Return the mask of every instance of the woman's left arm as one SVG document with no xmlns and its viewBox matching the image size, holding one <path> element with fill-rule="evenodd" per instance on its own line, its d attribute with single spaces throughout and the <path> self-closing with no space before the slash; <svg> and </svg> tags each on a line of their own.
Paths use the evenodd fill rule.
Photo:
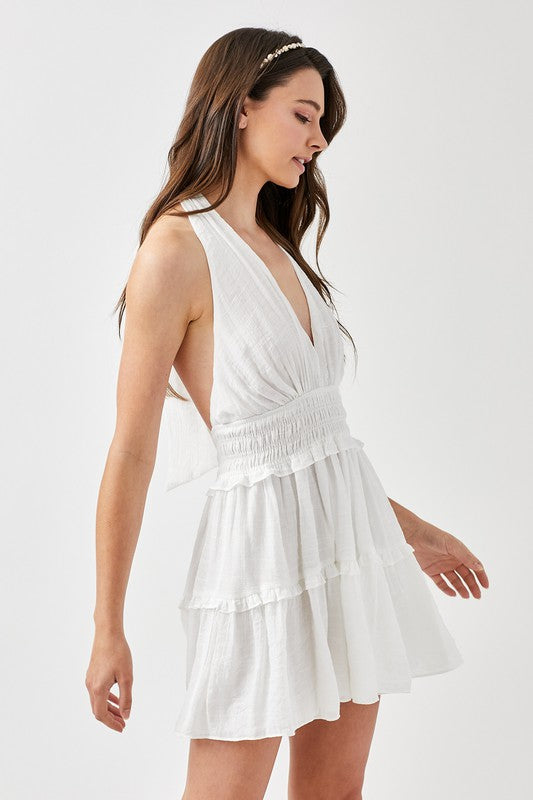
<svg viewBox="0 0 533 800">
<path fill-rule="evenodd" d="M 488 577 L 480 561 L 466 546 L 461 540 L 449 533 L 423 520 L 411 511 L 390 498 L 388 498 L 404 535 L 406 542 L 413 547 L 415 556 L 421 568 L 447 596 L 456 596 L 456 591 L 444 581 L 444 576 L 464 599 L 470 597 L 468 589 L 477 600 L 481 597 L 480 584 L 485 588 L 489 587 Z"/>
</svg>

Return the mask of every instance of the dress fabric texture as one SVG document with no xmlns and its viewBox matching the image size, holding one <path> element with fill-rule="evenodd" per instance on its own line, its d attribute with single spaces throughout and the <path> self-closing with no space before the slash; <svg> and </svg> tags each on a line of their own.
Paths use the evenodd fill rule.
<svg viewBox="0 0 533 800">
<path fill-rule="evenodd" d="M 216 468 L 216 475 L 208 487 L 179 608 L 187 643 L 186 687 L 174 730 L 185 737 L 241 740 L 294 734 L 297 728 L 314 719 L 338 720 L 341 700 L 367 704 L 377 702 L 380 694 L 411 691 L 411 678 L 450 671 L 464 661 L 439 612 L 428 582 L 403 534 L 384 489 L 365 452 L 364 443 L 350 434 L 339 387 L 344 371 L 344 344 L 335 316 L 293 257 L 284 248 L 304 291 L 310 314 L 312 341 L 268 267 L 215 209 L 188 218 L 207 255 L 213 296 L 214 358 L 209 431 L 191 400 L 166 399 L 164 409 L 170 431 L 167 491 Z M 186 212 L 210 205 L 201 193 L 181 203 Z M 170 382 L 182 396 L 189 397 L 175 370 Z"/>
</svg>

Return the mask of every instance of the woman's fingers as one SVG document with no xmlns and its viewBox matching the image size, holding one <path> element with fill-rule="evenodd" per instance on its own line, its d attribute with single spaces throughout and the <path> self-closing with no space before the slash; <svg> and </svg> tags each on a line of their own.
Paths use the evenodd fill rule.
<svg viewBox="0 0 533 800">
<path fill-rule="evenodd" d="M 468 591 L 464 584 L 457 573 L 453 569 L 448 571 L 444 572 L 444 575 L 447 579 L 452 585 L 456 589 L 460 596 L 466 599 L 470 596 Z"/>
<path fill-rule="evenodd" d="M 122 698 L 122 702 L 118 696 L 110 691 L 107 698 L 119 707 L 117 710 L 123 718 L 128 718 L 132 702 L 132 694 L 131 689 L 132 681 L 125 679 L 122 682 L 119 680 L 120 693 Z"/>
<path fill-rule="evenodd" d="M 126 724 L 117 710 L 111 703 L 108 703 L 107 698 L 111 693 L 103 687 L 93 687 L 90 691 L 92 709 L 96 719 L 112 729 L 122 732 Z"/>
<path fill-rule="evenodd" d="M 108 695 L 108 699 L 115 703 L 118 707 L 119 703 L 119 697 L 112 692 L 110 691 Z"/>
<path fill-rule="evenodd" d="M 489 579 L 482 564 L 479 560 L 466 546 L 462 541 L 450 535 L 447 540 L 447 550 L 452 555 L 467 569 L 472 571 L 478 579 L 480 584 L 485 588 L 489 588 Z"/>
<path fill-rule="evenodd" d="M 481 592 L 474 573 L 464 565 L 462 564 L 456 568 L 456 571 L 461 577 L 467 585 L 470 590 L 472 594 L 476 599 L 480 599 L 481 595 Z"/>
<path fill-rule="evenodd" d="M 129 718 L 132 702 L 132 687 L 133 677 L 119 677 L 118 680 L 120 697 L 119 698 L 119 707 L 121 715 L 125 719 Z"/>
<path fill-rule="evenodd" d="M 114 714 L 117 717 L 122 720 L 123 720 L 122 714 L 120 712 L 119 708 L 115 705 L 111 703 L 108 702 L 107 706 L 107 710 Z"/>
<path fill-rule="evenodd" d="M 108 694 L 108 700 L 107 709 L 123 722 L 129 715 L 128 713 L 125 718 L 125 712 L 128 708 L 126 701 L 126 697 L 128 696 L 128 692 L 124 690 L 122 709 L 120 706 L 120 698 L 114 693 L 110 691 Z M 129 696 L 129 709 L 131 709 L 131 690 Z"/>
<path fill-rule="evenodd" d="M 430 576 L 438 588 L 444 593 L 449 596 L 456 596 L 456 592 L 448 584 L 443 578 L 441 574 L 437 573 L 438 574 L 430 575 Z"/>
<path fill-rule="evenodd" d="M 105 724 L 109 727 L 120 732 L 122 732 L 125 726 L 124 720 L 119 716 L 112 712 L 107 711 L 105 718 L 101 720 Z"/>
</svg>

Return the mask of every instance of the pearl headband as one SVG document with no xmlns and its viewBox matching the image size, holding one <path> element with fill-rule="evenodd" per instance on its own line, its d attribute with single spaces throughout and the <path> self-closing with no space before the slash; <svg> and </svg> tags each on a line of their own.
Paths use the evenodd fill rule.
<svg viewBox="0 0 533 800">
<path fill-rule="evenodd" d="M 282 53 L 291 49 L 301 47 L 305 47 L 304 43 L 299 42 L 295 42 L 282 46 L 284 47 L 279 48 L 273 52 L 268 54 L 263 60 L 260 66 L 261 70 L 264 66 Z"/>
</svg>

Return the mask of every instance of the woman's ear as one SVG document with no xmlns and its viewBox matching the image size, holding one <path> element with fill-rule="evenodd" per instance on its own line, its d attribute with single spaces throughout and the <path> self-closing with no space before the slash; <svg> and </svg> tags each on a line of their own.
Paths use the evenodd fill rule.
<svg viewBox="0 0 533 800">
<path fill-rule="evenodd" d="M 247 117 L 248 115 L 247 108 L 251 101 L 247 95 L 242 106 L 239 122 L 239 128 L 241 129 L 247 127 Z"/>
<path fill-rule="evenodd" d="M 242 129 L 246 127 L 247 125 L 247 111 L 243 108 L 240 115 L 239 124 L 239 128 Z"/>
</svg>

